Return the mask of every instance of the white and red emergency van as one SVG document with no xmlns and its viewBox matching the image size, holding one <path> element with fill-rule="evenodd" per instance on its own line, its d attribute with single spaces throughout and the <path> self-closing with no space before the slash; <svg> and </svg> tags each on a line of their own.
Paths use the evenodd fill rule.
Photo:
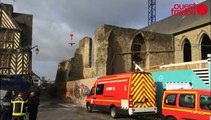
<svg viewBox="0 0 211 120">
<path fill-rule="evenodd" d="M 98 78 L 96 82 L 94 84 L 89 95 L 87 97 L 86 101 L 87 111 L 90 112 L 95 109 L 103 111 L 107 111 L 111 113 L 111 117 L 115 118 L 122 114 L 131 115 L 140 115 L 153 114 L 157 113 L 156 100 L 156 94 L 155 85 L 151 74 L 146 72 L 130 72 L 126 73 L 118 74 L 113 75 L 105 76 Z"/>
</svg>

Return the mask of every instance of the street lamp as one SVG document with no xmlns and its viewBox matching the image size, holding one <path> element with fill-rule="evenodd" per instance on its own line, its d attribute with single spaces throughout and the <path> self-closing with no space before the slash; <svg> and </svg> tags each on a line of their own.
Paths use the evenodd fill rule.
<svg viewBox="0 0 211 120">
<path fill-rule="evenodd" d="M 22 47 L 17 49 L 17 52 L 20 52 L 22 50 L 30 50 L 30 51 L 35 48 L 36 48 L 35 51 L 36 54 L 39 54 L 39 50 L 38 45 L 36 45 L 32 47 Z"/>
<path fill-rule="evenodd" d="M 32 86 L 33 82 L 33 77 L 32 64 L 32 50 L 35 49 L 36 56 L 38 53 L 39 55 L 39 49 L 38 45 L 36 45 L 32 47 L 31 46 L 29 47 L 23 48 L 21 49 L 25 49 L 30 53 L 29 56 L 30 60 L 29 61 L 29 65 L 28 69 L 30 72 L 28 74 L 27 78 L 30 82 Z"/>
<path fill-rule="evenodd" d="M 34 45 L 36 46 L 30 47 L 29 46 L 30 52 L 34 49 L 35 49 L 36 56 L 38 53 L 39 55 L 39 50 L 38 45 Z M 32 54 L 30 54 L 30 67 L 29 67 L 32 71 Z"/>
<path fill-rule="evenodd" d="M 32 47 L 31 50 L 35 48 L 36 48 L 35 51 L 36 54 L 39 54 L 39 50 L 38 45 L 36 45 Z"/>
</svg>

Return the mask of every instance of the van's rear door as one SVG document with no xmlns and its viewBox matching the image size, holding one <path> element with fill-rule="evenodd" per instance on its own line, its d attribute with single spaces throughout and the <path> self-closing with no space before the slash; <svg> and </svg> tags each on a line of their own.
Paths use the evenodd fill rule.
<svg viewBox="0 0 211 120">
<path fill-rule="evenodd" d="M 132 75 L 131 86 L 130 99 L 132 99 L 132 104 L 133 108 L 142 108 L 155 107 L 156 105 L 155 100 L 156 94 L 154 82 L 150 73 L 135 73 Z"/>
</svg>

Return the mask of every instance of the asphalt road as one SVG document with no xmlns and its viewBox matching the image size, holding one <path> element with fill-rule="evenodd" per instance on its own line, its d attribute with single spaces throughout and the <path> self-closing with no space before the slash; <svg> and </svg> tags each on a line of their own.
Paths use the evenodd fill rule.
<svg viewBox="0 0 211 120">
<path fill-rule="evenodd" d="M 38 119 L 36 120 L 113 120 L 113 118 L 111 118 L 109 113 L 102 112 L 96 111 L 95 111 L 92 113 L 87 113 L 85 108 L 84 108 L 80 106 L 68 103 L 49 102 L 48 102 L 44 102 L 43 104 L 42 102 L 39 108 Z M 117 120 L 161 120 L 157 118 L 148 117 L 148 118 L 145 117 L 133 118 L 125 116 Z"/>
<path fill-rule="evenodd" d="M 54 105 L 47 107 L 41 107 L 39 110 L 38 116 L 38 120 L 112 120 L 109 115 L 108 113 L 101 113 L 99 112 L 89 113 L 88 114 L 84 108 L 76 105 L 68 104 L 57 104 L 59 105 Z M 132 120 L 127 118 L 123 120 Z M 124 119 L 119 119 L 122 120 Z"/>
</svg>

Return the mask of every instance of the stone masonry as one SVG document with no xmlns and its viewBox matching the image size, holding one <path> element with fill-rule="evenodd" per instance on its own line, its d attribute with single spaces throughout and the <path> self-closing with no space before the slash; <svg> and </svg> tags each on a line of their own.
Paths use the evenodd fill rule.
<svg viewBox="0 0 211 120">
<path fill-rule="evenodd" d="M 205 34 L 209 36 L 210 39 L 211 37 L 211 32 L 210 34 L 211 29 L 211 25 L 207 25 L 196 29 L 193 29 L 189 31 L 179 34 L 174 36 L 175 44 L 175 56 L 178 56 L 176 57 L 175 58 L 175 63 L 179 63 L 183 62 L 183 44 L 185 43 L 183 43 L 185 39 L 188 39 L 189 40 L 191 44 L 192 56 L 192 61 L 202 60 L 201 59 L 201 45 L 200 47 L 202 39 Z"/>
</svg>

